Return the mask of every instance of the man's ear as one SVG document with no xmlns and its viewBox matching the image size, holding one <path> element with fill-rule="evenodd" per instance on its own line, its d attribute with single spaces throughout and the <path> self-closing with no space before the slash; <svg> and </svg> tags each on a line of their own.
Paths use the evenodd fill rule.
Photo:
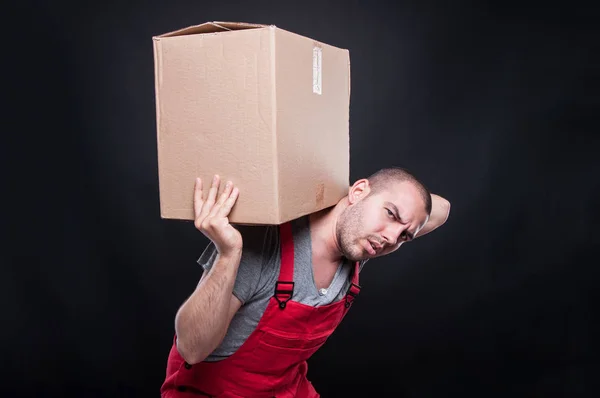
<svg viewBox="0 0 600 398">
<path fill-rule="evenodd" d="M 355 182 L 349 189 L 348 199 L 350 204 L 353 204 L 363 199 L 370 193 L 371 189 L 368 179 L 360 179 Z"/>
</svg>

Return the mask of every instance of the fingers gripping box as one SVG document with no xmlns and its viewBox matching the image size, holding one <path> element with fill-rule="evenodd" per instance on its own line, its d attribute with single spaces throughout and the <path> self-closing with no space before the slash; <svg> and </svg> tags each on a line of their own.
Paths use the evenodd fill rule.
<svg viewBox="0 0 600 398">
<path fill-rule="evenodd" d="M 193 194 L 195 178 L 201 176 L 206 193 L 214 174 L 219 174 L 222 181 L 231 180 L 240 190 L 239 198 L 230 215 L 231 223 L 277 225 L 333 205 L 347 194 L 349 185 L 349 126 L 350 70 L 349 51 L 269 25 L 226 22 L 208 22 L 153 37 L 154 53 L 160 217 L 167 219 L 193 220 Z"/>
</svg>

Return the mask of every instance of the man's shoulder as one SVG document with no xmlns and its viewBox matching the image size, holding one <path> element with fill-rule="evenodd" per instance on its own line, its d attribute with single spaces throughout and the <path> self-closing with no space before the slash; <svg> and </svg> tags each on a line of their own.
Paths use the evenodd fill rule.
<svg viewBox="0 0 600 398">
<path fill-rule="evenodd" d="M 276 225 L 250 225 L 244 224 L 242 225 L 235 225 L 235 227 L 240 233 L 244 241 L 244 247 L 250 247 L 263 246 L 266 242 L 268 240 L 275 236 L 278 236 L 278 229 Z"/>
<path fill-rule="evenodd" d="M 274 225 L 260 225 L 234 224 L 234 227 L 239 231 L 242 236 L 243 246 L 242 260 L 245 261 L 250 258 L 255 259 L 267 255 L 271 252 L 275 242 L 278 237 L 278 232 Z M 201 265 L 209 265 L 215 260 L 217 253 L 216 247 L 212 241 L 209 241 L 200 256 L 197 262 Z"/>
</svg>

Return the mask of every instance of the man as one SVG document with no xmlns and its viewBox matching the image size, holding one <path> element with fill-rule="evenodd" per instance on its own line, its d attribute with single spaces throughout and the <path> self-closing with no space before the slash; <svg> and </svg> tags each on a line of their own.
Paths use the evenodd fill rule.
<svg viewBox="0 0 600 398">
<path fill-rule="evenodd" d="M 232 226 L 227 218 L 239 195 L 238 189 L 228 182 L 221 195 L 216 198 L 220 183 L 219 176 L 214 176 L 208 195 L 204 199 L 202 181 L 197 180 L 194 194 L 195 226 L 212 241 L 198 260 L 205 270 L 196 289 L 178 310 L 175 321 L 175 336 L 168 361 L 166 379 L 161 388 L 162 397 L 216 396 L 220 397 L 320 397 L 307 378 L 307 359 L 322 346 L 344 317 L 360 290 L 359 273 L 367 260 L 394 252 L 403 244 L 428 233 L 446 222 L 451 204 L 440 196 L 432 194 L 409 172 L 400 168 L 388 168 L 379 171 L 368 178 L 356 181 L 349 189 L 349 193 L 334 206 L 279 226 Z"/>
</svg>

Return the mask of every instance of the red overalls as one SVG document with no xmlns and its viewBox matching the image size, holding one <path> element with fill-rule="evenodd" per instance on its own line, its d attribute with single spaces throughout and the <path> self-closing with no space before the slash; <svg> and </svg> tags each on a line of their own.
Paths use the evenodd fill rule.
<svg viewBox="0 0 600 398">
<path fill-rule="evenodd" d="M 325 306 L 314 307 L 290 300 L 294 290 L 294 248 L 291 224 L 286 222 L 280 226 L 281 240 L 281 269 L 275 292 L 255 330 L 235 353 L 226 359 L 215 362 L 203 362 L 192 365 L 187 364 L 179 354 L 176 347 L 176 335 L 168 358 L 166 378 L 161 388 L 162 398 L 205 397 L 251 398 L 256 397 L 283 397 L 311 398 L 320 396 L 306 377 L 307 371 L 307 359 L 321 347 L 336 328 L 349 309 L 354 298 L 361 291 L 358 284 L 359 262 L 355 264 L 352 282 L 344 299 Z"/>
</svg>

